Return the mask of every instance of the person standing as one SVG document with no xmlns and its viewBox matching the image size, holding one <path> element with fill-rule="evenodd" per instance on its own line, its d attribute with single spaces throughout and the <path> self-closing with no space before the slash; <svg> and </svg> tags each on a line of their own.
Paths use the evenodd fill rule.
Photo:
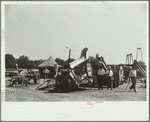
<svg viewBox="0 0 150 122">
<path fill-rule="evenodd" d="M 101 65 L 100 64 L 98 71 L 98 90 L 101 88 L 103 91 L 103 84 L 104 80 L 105 70 L 103 69 Z"/>
<path fill-rule="evenodd" d="M 93 76 L 94 84 L 98 84 L 99 80 L 98 79 L 98 65 L 95 65 L 95 67 L 93 67 Z"/>
<path fill-rule="evenodd" d="M 136 81 L 137 73 L 134 66 L 133 66 L 130 71 L 129 74 L 129 78 L 131 78 L 132 86 L 131 84 L 130 90 L 134 89 L 134 92 L 137 92 L 135 87 L 136 85 Z"/>
<path fill-rule="evenodd" d="M 107 79 L 107 89 L 111 88 L 112 91 L 113 87 L 113 72 L 110 66 L 109 68 L 106 72 L 107 76 L 108 74 Z M 110 85 L 111 85 L 111 86 L 110 87 Z"/>
<path fill-rule="evenodd" d="M 123 66 L 120 66 L 119 75 L 119 81 L 124 82 L 124 75 Z"/>
<path fill-rule="evenodd" d="M 45 80 L 46 79 L 48 78 L 48 75 L 50 72 L 46 67 L 43 72 L 44 74 L 44 82 Z"/>
<path fill-rule="evenodd" d="M 26 74 L 25 70 L 22 70 L 20 73 L 21 78 L 22 82 L 23 85 L 24 83 Z"/>
</svg>

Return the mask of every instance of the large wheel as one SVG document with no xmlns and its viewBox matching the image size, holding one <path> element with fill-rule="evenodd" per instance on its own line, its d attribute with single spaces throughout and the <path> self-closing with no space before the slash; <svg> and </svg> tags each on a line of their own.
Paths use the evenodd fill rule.
<svg viewBox="0 0 150 122">
<path fill-rule="evenodd" d="M 113 81 L 113 88 L 116 88 L 117 86 L 117 85 L 116 81 Z"/>
<path fill-rule="evenodd" d="M 10 87 L 13 87 L 15 83 L 13 81 L 10 83 Z"/>
<path fill-rule="evenodd" d="M 116 81 L 116 85 L 118 85 L 116 87 L 120 86 L 119 85 L 119 81 Z"/>
<path fill-rule="evenodd" d="M 70 92 L 71 91 L 76 91 L 78 88 L 78 86 L 75 81 L 73 81 L 69 79 L 71 82 Z"/>
<path fill-rule="evenodd" d="M 56 85 L 55 85 L 57 92 L 60 92 L 58 93 L 63 92 L 69 92 L 71 87 L 71 80 L 67 78 L 60 84 L 59 81 L 56 81 Z"/>
<path fill-rule="evenodd" d="M 26 80 L 24 81 L 26 86 L 30 85 L 29 84 L 29 83 L 28 79 L 24 79 Z"/>
<path fill-rule="evenodd" d="M 66 81 L 66 88 L 65 92 L 69 92 L 71 89 L 71 81 L 72 80 L 68 79 Z"/>
<path fill-rule="evenodd" d="M 62 92 L 61 89 L 60 89 L 58 84 L 56 80 L 55 88 L 58 93 Z"/>
<path fill-rule="evenodd" d="M 49 80 L 47 81 L 47 88 L 48 88 L 53 85 L 52 84 L 54 84 L 53 81 Z M 52 83 L 52 84 L 51 83 Z"/>
</svg>

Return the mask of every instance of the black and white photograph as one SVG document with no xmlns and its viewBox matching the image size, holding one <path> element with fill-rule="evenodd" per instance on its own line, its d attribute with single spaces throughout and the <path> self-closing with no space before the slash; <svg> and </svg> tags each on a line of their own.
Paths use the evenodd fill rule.
<svg viewBox="0 0 150 122">
<path fill-rule="evenodd" d="M 148 15 L 149 9 L 148 2 L 144 1 L 88 1 L 76 2 L 78 1 L 61 1 L 25 2 L 2 2 L 1 20 L 2 22 L 1 32 L 2 36 L 1 41 L 1 78 L 2 94 L 1 98 L 2 104 L 2 111 L 5 111 L 2 116 L 5 121 L 10 120 L 66 120 L 81 120 L 85 121 L 92 120 L 105 120 L 109 121 L 114 120 L 149 120 L 148 108 L 149 94 L 149 45 L 149 20 Z M 77 108 L 75 114 L 72 113 L 73 109 Z M 52 113 L 52 118 L 47 114 Z M 59 115 L 53 114 L 58 112 Z M 24 109 L 26 105 L 28 109 Z M 82 113 L 86 116 L 82 117 Z M 95 114 L 92 117 L 91 113 Z M 87 114 L 84 112 L 90 112 Z"/>
</svg>

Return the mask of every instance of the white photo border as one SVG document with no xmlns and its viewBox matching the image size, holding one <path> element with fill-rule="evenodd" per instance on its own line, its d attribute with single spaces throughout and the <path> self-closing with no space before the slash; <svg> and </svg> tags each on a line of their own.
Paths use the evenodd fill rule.
<svg viewBox="0 0 150 122">
<path fill-rule="evenodd" d="M 149 83 L 148 81 L 147 84 L 147 100 L 145 101 L 136 101 L 130 102 L 126 101 L 122 102 L 105 102 L 105 100 L 102 104 L 98 104 L 93 106 L 87 106 L 87 102 L 5 102 L 5 5 L 9 4 L 10 5 L 14 5 L 19 4 L 17 5 L 28 4 L 38 4 L 42 5 L 47 4 L 91 4 L 91 2 L 95 4 L 104 4 L 104 2 L 102 1 L 48 1 L 50 2 L 44 1 L 27 1 L 15 2 L 17 1 L 6 2 L 2 1 L 1 4 L 1 101 L 2 107 L 1 111 L 2 117 L 2 121 L 36 121 L 60 121 L 58 120 L 67 121 L 73 121 L 71 120 L 78 121 L 110 121 L 114 120 L 118 121 L 132 121 L 132 120 L 136 121 L 149 120 Z M 105 4 L 146 4 L 147 8 L 147 42 L 147 78 L 149 82 L 149 65 L 148 66 L 149 60 L 149 8 L 148 1 L 105 1 Z"/>
</svg>

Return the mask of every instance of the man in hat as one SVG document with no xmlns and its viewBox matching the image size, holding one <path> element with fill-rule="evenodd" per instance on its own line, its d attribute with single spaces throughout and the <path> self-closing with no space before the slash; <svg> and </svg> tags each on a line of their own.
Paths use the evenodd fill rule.
<svg viewBox="0 0 150 122">
<path fill-rule="evenodd" d="M 102 67 L 102 65 L 99 65 L 98 70 L 98 90 L 101 88 L 103 91 L 103 87 L 104 79 L 105 71 Z"/>
<path fill-rule="evenodd" d="M 129 73 L 129 78 L 131 78 L 132 86 L 131 84 L 130 90 L 134 89 L 134 92 L 138 92 L 137 91 L 135 87 L 136 85 L 136 81 L 137 73 L 134 66 L 132 67 L 131 68 L 131 69 Z"/>
</svg>

